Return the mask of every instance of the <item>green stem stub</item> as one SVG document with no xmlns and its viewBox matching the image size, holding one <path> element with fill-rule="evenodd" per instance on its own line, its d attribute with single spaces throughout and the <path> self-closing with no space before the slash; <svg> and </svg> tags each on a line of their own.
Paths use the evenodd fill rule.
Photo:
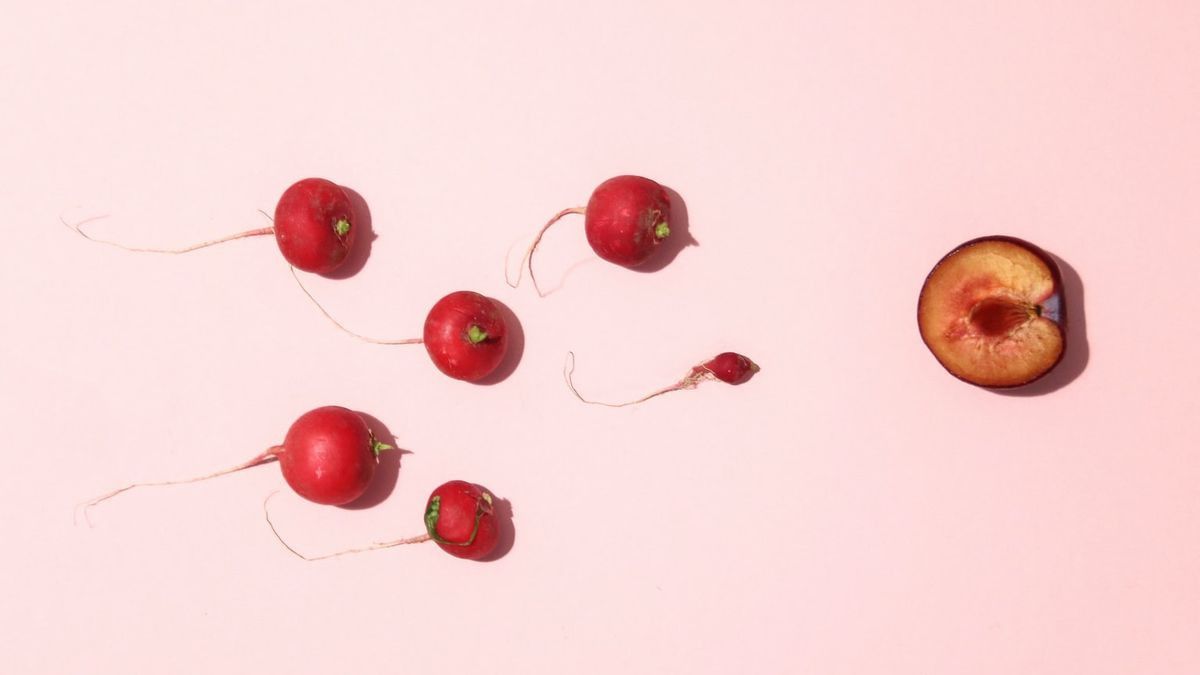
<svg viewBox="0 0 1200 675">
<path fill-rule="evenodd" d="M 667 221 L 663 221 L 656 225 L 654 230 L 656 238 L 660 240 L 667 238 L 670 234 L 670 229 Z"/>
<path fill-rule="evenodd" d="M 341 218 L 336 221 L 333 227 L 335 233 L 339 236 L 344 236 L 350 232 L 351 224 L 346 218 Z"/>
<path fill-rule="evenodd" d="M 372 439 L 372 450 L 376 458 L 378 458 L 382 452 L 389 450 L 393 450 L 395 447 L 374 439 Z"/>
<path fill-rule="evenodd" d="M 462 542 L 452 542 L 445 539 L 437 532 L 437 526 L 440 514 L 440 506 L 441 496 L 433 496 L 427 507 L 424 518 L 428 534 L 433 541 L 445 545 L 466 547 L 474 543 L 478 533 L 482 517 L 491 511 L 493 500 L 492 496 L 486 491 L 481 493 L 481 497 L 477 503 L 473 528 L 467 540 Z"/>
<path fill-rule="evenodd" d="M 478 344 L 484 341 L 488 338 L 488 333 L 477 325 L 472 325 L 468 328 L 467 335 L 468 341 L 472 344 Z"/>
</svg>

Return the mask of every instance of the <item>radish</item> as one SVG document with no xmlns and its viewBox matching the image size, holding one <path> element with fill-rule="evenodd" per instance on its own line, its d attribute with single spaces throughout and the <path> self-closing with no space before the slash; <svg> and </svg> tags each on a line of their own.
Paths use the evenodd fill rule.
<svg viewBox="0 0 1200 675">
<path fill-rule="evenodd" d="M 328 180 L 317 178 L 308 178 L 295 183 L 284 192 L 276 207 L 274 232 L 279 249 L 287 261 L 295 267 L 311 273 L 328 274 L 336 270 L 346 259 L 353 245 L 357 230 L 352 225 L 352 207 L 349 197 L 343 189 Z"/>
<path fill-rule="evenodd" d="M 285 259 L 293 266 L 307 272 L 322 274 L 329 274 L 339 268 L 346 259 L 355 239 L 356 229 L 353 225 L 353 210 L 347 193 L 340 186 L 321 178 L 305 178 L 291 185 L 283 194 L 277 204 L 273 226 L 250 230 L 176 249 L 134 247 L 93 237 L 82 230 L 82 224 L 66 225 L 87 239 L 135 252 L 182 254 L 225 242 L 254 236 L 274 234 L 279 248 Z"/>
<path fill-rule="evenodd" d="M 91 507 L 136 487 L 176 485 L 201 481 L 278 460 L 285 480 L 297 494 L 318 504 L 341 505 L 352 502 L 365 492 L 373 477 L 380 453 L 394 448 L 377 440 L 362 417 L 353 411 L 338 406 L 327 406 L 314 409 L 300 416 L 290 427 L 282 445 L 273 446 L 250 460 L 236 466 L 207 475 L 182 480 L 136 483 L 115 490 L 86 503 L 84 511 Z"/>
<path fill-rule="evenodd" d="M 288 551 L 307 561 L 323 560 L 344 555 L 404 545 L 434 541 L 443 550 L 456 557 L 473 560 L 485 560 L 496 548 L 499 542 L 499 526 L 494 507 L 495 499 L 492 494 L 480 486 L 462 480 L 452 480 L 434 489 L 427 502 L 424 518 L 426 530 L 425 534 L 317 556 L 307 556 L 297 551 L 282 538 L 271 520 L 267 505 L 274 492 L 264 502 L 264 517 L 275 536 Z"/>
<path fill-rule="evenodd" d="M 479 381 L 494 371 L 501 363 L 507 350 L 506 325 L 495 303 L 487 297 L 468 291 L 457 291 L 440 299 L 428 313 L 424 327 L 424 343 L 429 356 L 440 371 L 453 378 L 471 382 Z"/>
<path fill-rule="evenodd" d="M 495 497 L 479 486 L 458 479 L 444 484 L 433 491 L 426 505 L 425 522 L 428 535 L 446 552 L 459 558 L 479 560 L 488 556 L 497 545 L 499 534 L 493 507 Z"/>
<path fill-rule="evenodd" d="M 508 282 L 511 287 L 519 285 L 521 274 L 527 266 L 531 279 L 539 295 L 544 295 L 538 286 L 533 268 L 533 255 L 546 231 L 561 218 L 570 214 L 585 215 L 585 233 L 589 244 L 598 256 L 612 263 L 632 268 L 640 265 L 647 261 L 670 234 L 670 199 L 664 187 L 650 179 L 632 175 L 622 175 L 604 181 L 593 191 L 586 208 L 576 207 L 562 210 L 549 220 L 538 233 L 526 253 L 516 282 Z"/>
<path fill-rule="evenodd" d="M 564 376 L 571 391 L 581 401 L 590 404 L 612 407 L 623 407 L 640 403 L 669 392 L 695 388 L 705 380 L 718 380 L 735 385 L 743 383 L 761 368 L 748 358 L 733 352 L 725 352 L 693 367 L 688 374 L 675 383 L 635 400 L 622 403 L 610 403 L 588 400 L 579 393 L 573 382 L 575 361 L 573 352 L 569 354 L 568 365 L 564 367 Z"/>
<path fill-rule="evenodd" d="M 494 372 L 503 361 L 508 349 L 507 324 L 497 303 L 486 296 L 470 291 L 456 291 L 440 299 L 427 314 L 422 338 L 380 339 L 362 335 L 347 328 L 326 310 L 296 276 L 301 289 L 317 307 L 337 328 L 354 337 L 369 343 L 387 345 L 424 344 L 428 354 L 437 368 L 443 373 L 453 378 L 469 382 L 478 382 Z"/>
</svg>

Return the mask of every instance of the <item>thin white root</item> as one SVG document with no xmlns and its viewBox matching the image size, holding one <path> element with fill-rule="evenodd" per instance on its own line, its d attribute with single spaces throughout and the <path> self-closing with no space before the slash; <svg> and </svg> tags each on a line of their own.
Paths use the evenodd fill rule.
<svg viewBox="0 0 1200 675">
<path fill-rule="evenodd" d="M 532 260 L 534 252 L 548 228 L 566 215 L 575 214 L 583 215 L 587 210 L 583 207 L 572 207 L 561 211 L 554 215 L 539 231 L 523 257 L 516 281 L 511 281 L 509 275 L 507 254 L 505 264 L 505 280 L 510 287 L 517 288 L 522 280 L 525 269 L 528 268 L 531 280 L 540 298 L 545 296 L 538 286 L 532 265 Z"/>
<path fill-rule="evenodd" d="M 285 541 L 279 533 L 269 516 L 268 502 L 279 491 L 274 491 L 267 496 L 263 503 L 264 516 L 271 530 L 281 545 L 294 555 L 306 561 L 318 561 L 346 555 L 388 548 L 402 545 L 422 543 L 431 539 L 429 533 L 418 536 L 386 542 L 379 542 L 366 547 L 355 548 L 317 556 L 307 556 L 299 552 Z"/>
<path fill-rule="evenodd" d="M 694 370 L 687 376 L 673 384 L 651 393 L 638 399 L 622 403 L 613 403 L 591 400 L 583 397 L 579 392 L 573 382 L 573 374 L 575 366 L 575 357 L 573 352 L 568 352 L 568 357 L 564 364 L 564 378 L 571 392 L 582 402 L 589 404 L 617 408 L 629 406 L 641 403 L 670 392 L 695 388 L 701 380 L 713 378 L 710 372 Z"/>
<path fill-rule="evenodd" d="M 133 483 L 114 490 L 88 501 L 76 505 L 73 516 L 73 523 L 77 523 L 77 515 L 81 508 L 88 527 L 92 526 L 88 510 L 96 505 L 134 488 L 179 485 L 197 482 L 225 475 L 272 461 L 277 460 L 279 451 L 283 450 L 282 446 L 273 446 L 259 455 L 241 464 L 219 471 L 202 476 L 187 479 L 162 481 Z"/>
<path fill-rule="evenodd" d="M 303 292 L 327 319 L 343 332 L 362 341 L 374 344 L 389 345 L 396 345 L 419 344 L 423 343 L 423 338 L 393 339 L 377 339 L 362 335 L 348 329 L 330 314 L 303 284 L 293 266 L 289 266 L 291 273 L 297 284 Z"/>
<path fill-rule="evenodd" d="M 60 222 L 87 240 L 116 247 L 130 252 L 169 254 L 182 254 L 226 242 L 249 237 L 274 234 L 274 227 L 268 227 L 249 230 L 183 247 L 170 249 L 164 248 L 134 247 L 117 242 L 98 238 L 91 235 L 84 231 L 83 226 L 101 217 L 90 218 L 73 225 L 60 216 Z"/>
</svg>

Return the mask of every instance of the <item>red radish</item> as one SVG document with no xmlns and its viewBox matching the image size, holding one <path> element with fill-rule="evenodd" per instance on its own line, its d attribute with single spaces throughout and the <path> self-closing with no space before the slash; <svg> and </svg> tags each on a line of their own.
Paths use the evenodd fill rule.
<svg viewBox="0 0 1200 675">
<path fill-rule="evenodd" d="M 498 541 L 498 530 L 493 507 L 494 497 L 480 486 L 456 479 L 439 486 L 431 495 L 426 506 L 425 521 L 428 534 L 443 550 L 457 557 L 474 560 L 482 559 L 492 552 Z"/>
<path fill-rule="evenodd" d="M 278 460 L 285 480 L 298 495 L 317 503 L 339 506 L 354 501 L 365 492 L 374 474 L 379 453 L 393 448 L 377 440 L 361 416 L 345 407 L 327 406 L 306 412 L 292 424 L 282 445 L 274 446 L 246 462 L 215 473 L 183 480 L 137 483 L 120 488 L 88 502 L 85 509 L 136 487 L 176 485 L 201 481 Z"/>
<path fill-rule="evenodd" d="M 590 246 L 604 260 L 627 267 L 636 267 L 647 261 L 670 234 L 670 199 L 665 189 L 655 181 L 639 176 L 623 175 L 606 180 L 594 190 L 585 208 L 575 207 L 561 211 L 542 227 L 527 252 L 521 268 L 528 267 L 532 282 L 541 296 L 533 269 L 533 255 L 543 236 L 549 227 L 568 214 L 583 214 L 585 218 L 585 233 Z M 516 283 L 508 282 L 514 288 L 521 282 L 519 275 Z"/>
<path fill-rule="evenodd" d="M 340 505 L 352 502 L 365 492 L 375 472 L 379 452 L 390 448 L 376 440 L 362 417 L 352 411 L 337 406 L 327 406 L 307 412 L 294 422 L 287 433 L 282 448 L 277 454 L 285 480 L 297 494 L 318 504 Z"/>
<path fill-rule="evenodd" d="M 425 534 L 317 556 L 305 556 L 289 545 L 279 534 L 270 518 L 267 504 L 274 493 L 264 501 L 264 515 L 269 526 L 281 544 L 296 556 L 309 561 L 321 560 L 349 554 L 432 541 L 445 551 L 456 557 L 473 560 L 486 559 L 495 549 L 499 541 L 499 526 L 494 508 L 495 497 L 481 486 L 459 480 L 452 480 L 434 489 L 427 502 L 424 518 L 426 530 Z"/>
<path fill-rule="evenodd" d="M 636 400 L 616 404 L 589 400 L 584 398 L 575 387 L 572 377 L 574 370 L 574 353 L 569 353 L 568 365 L 564 369 L 564 376 L 570 389 L 579 400 L 591 404 L 612 407 L 622 407 L 640 403 L 669 392 L 695 388 L 703 381 L 713 379 L 736 385 L 746 381 L 760 370 L 759 366 L 746 357 L 733 352 L 724 352 L 692 368 L 687 375 L 672 385 L 658 390 Z"/>
<path fill-rule="evenodd" d="M 424 343 L 430 357 L 439 370 L 450 377 L 471 382 L 479 381 L 494 371 L 502 361 L 507 350 L 506 325 L 495 303 L 485 296 L 469 291 L 457 291 L 440 299 L 428 313 L 424 327 Z"/>
<path fill-rule="evenodd" d="M 311 273 L 328 274 L 336 270 L 346 259 L 353 245 L 357 230 L 352 223 L 352 207 L 349 198 L 343 189 L 328 180 L 317 178 L 308 178 L 297 182 L 288 188 L 278 202 L 275 213 L 275 233 L 278 246 L 287 261 L 295 267 Z"/>
<path fill-rule="evenodd" d="M 82 230 L 82 224 L 66 225 L 85 238 L 135 252 L 181 254 L 233 240 L 255 236 L 274 234 L 281 253 L 291 265 L 307 272 L 329 274 L 338 268 L 346 259 L 355 239 L 356 230 L 352 224 L 352 206 L 344 189 L 323 178 L 306 178 L 295 183 L 286 190 L 277 204 L 273 227 L 258 228 L 175 249 L 133 247 L 93 237 Z"/>
<path fill-rule="evenodd" d="M 470 382 L 482 380 L 495 371 L 503 360 L 508 348 L 507 325 L 496 302 L 481 294 L 469 291 L 456 291 L 440 299 L 427 314 L 422 338 L 378 339 L 362 335 L 347 328 L 325 309 L 296 277 L 301 289 L 327 318 L 342 331 L 365 342 L 387 345 L 424 344 L 430 357 L 441 372 L 453 378 Z"/>
</svg>

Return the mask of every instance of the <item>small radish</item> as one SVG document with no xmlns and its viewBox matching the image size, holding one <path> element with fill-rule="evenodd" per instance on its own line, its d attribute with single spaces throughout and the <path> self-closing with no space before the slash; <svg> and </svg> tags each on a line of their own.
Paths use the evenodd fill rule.
<svg viewBox="0 0 1200 675">
<path fill-rule="evenodd" d="M 295 183 L 284 192 L 277 204 L 273 227 L 258 228 L 175 249 L 132 247 L 115 242 L 95 238 L 83 231 L 82 224 L 70 225 L 63 221 L 69 227 L 85 238 L 135 252 L 181 254 L 233 240 L 255 236 L 274 234 L 281 253 L 290 264 L 306 272 L 328 274 L 339 268 L 346 259 L 355 239 L 356 229 L 353 225 L 352 207 L 349 197 L 341 187 L 323 178 L 306 178 Z"/>
<path fill-rule="evenodd" d="M 705 380 L 717 380 L 736 385 L 746 381 L 760 370 L 759 366 L 746 357 L 733 352 L 724 352 L 692 368 L 687 375 L 675 383 L 636 400 L 617 404 L 589 400 L 584 398 L 575 387 L 572 377 L 574 370 L 574 353 L 569 353 L 568 365 L 564 369 L 564 376 L 570 389 L 579 400 L 591 404 L 612 407 L 622 407 L 637 404 L 670 392 L 695 388 Z"/>
<path fill-rule="evenodd" d="M 507 324 L 496 302 L 486 296 L 470 291 L 456 291 L 440 299 L 427 314 L 422 338 L 381 339 L 365 336 L 348 329 L 328 312 L 296 277 L 297 282 L 302 290 L 325 316 L 338 328 L 349 335 L 369 343 L 387 345 L 424 344 L 432 361 L 441 372 L 453 378 L 469 382 L 478 382 L 494 372 L 503 361 L 508 349 Z"/>
<path fill-rule="evenodd" d="M 176 485 L 201 481 L 278 460 L 285 480 L 297 494 L 318 504 L 341 505 L 354 501 L 365 492 L 374 474 L 380 453 L 393 447 L 377 440 L 362 417 L 353 411 L 338 406 L 326 406 L 309 411 L 298 418 L 290 427 L 282 445 L 274 446 L 248 461 L 231 468 L 199 477 L 181 480 L 137 483 L 120 488 L 86 503 L 84 510 L 136 487 Z"/>
<path fill-rule="evenodd" d="M 425 522 L 428 534 L 444 551 L 460 558 L 475 560 L 484 558 L 493 551 L 498 541 L 498 529 L 494 513 L 494 497 L 480 486 L 458 480 L 445 483 L 434 490 L 427 503 L 425 514 Z"/>
<path fill-rule="evenodd" d="M 562 217 L 571 214 L 585 215 L 585 233 L 589 244 L 599 257 L 607 261 L 631 268 L 641 265 L 651 257 L 662 242 L 670 236 L 670 199 L 665 189 L 655 181 L 640 176 L 622 175 L 604 181 L 593 192 L 585 208 L 578 207 L 565 209 L 554 216 L 538 233 L 528 250 L 522 263 L 521 272 L 527 267 L 535 288 L 541 296 L 533 269 L 533 255 L 545 232 Z M 516 283 L 509 282 L 509 286 L 516 287 L 520 281 L 519 274 Z"/>
<path fill-rule="evenodd" d="M 496 548 L 499 541 L 499 527 L 494 507 L 495 497 L 481 486 L 459 480 L 452 480 L 436 488 L 427 501 L 424 518 L 426 530 L 425 534 L 317 556 L 307 556 L 297 551 L 280 536 L 266 509 L 272 493 L 264 503 L 264 516 L 270 528 L 282 545 L 296 556 L 309 561 L 321 560 L 349 554 L 432 541 L 445 551 L 456 557 L 472 560 L 485 560 Z"/>
</svg>

